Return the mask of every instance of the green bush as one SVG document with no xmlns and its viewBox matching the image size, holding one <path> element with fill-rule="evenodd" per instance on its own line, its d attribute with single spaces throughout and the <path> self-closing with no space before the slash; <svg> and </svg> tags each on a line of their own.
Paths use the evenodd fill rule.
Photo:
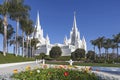
<svg viewBox="0 0 120 80">
<path fill-rule="evenodd" d="M 113 60 L 107 60 L 106 62 L 110 64 L 111 64 L 115 61 Z"/>
<path fill-rule="evenodd" d="M 120 63 L 120 58 L 116 59 L 118 58 L 114 59 L 115 64 L 116 63 Z"/>
<path fill-rule="evenodd" d="M 45 53 L 41 53 L 37 56 L 35 56 L 35 59 L 45 59 L 46 56 Z"/>
<path fill-rule="evenodd" d="M 50 69 L 38 69 L 31 71 L 27 71 L 14 74 L 12 77 L 19 80 L 98 80 L 98 79 L 95 75 L 91 73 L 91 74 L 86 72 L 82 72 L 77 70 L 78 71 L 72 70 L 70 70 L 66 69 L 68 70 L 61 68 L 63 69 L 48 68 Z"/>
<path fill-rule="evenodd" d="M 98 59 L 93 61 L 96 63 L 105 63 L 105 60 L 103 59 Z"/>
</svg>

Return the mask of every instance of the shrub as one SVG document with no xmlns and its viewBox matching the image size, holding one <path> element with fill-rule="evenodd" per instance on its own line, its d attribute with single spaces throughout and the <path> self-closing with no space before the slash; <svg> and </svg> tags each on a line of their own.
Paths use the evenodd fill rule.
<svg viewBox="0 0 120 80">
<path fill-rule="evenodd" d="M 44 59 L 46 57 L 45 53 L 40 53 L 39 55 L 34 58 L 38 59 Z"/>
<path fill-rule="evenodd" d="M 115 61 L 111 60 L 107 60 L 106 62 L 110 64 L 111 64 Z"/>
<path fill-rule="evenodd" d="M 80 48 L 76 49 L 73 53 L 72 51 L 71 56 L 72 60 L 80 60 L 81 58 L 85 58 L 85 50 Z"/>
</svg>

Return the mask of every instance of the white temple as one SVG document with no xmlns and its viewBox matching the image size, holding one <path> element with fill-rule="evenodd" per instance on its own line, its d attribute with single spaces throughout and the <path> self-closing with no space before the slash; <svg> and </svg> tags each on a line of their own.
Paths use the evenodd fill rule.
<svg viewBox="0 0 120 80">
<path fill-rule="evenodd" d="M 41 53 L 46 53 L 46 55 L 49 55 L 49 52 L 53 46 L 59 46 L 61 48 L 62 52 L 62 56 L 68 56 L 72 54 L 70 53 L 74 51 L 78 48 L 86 49 L 85 50 L 86 52 L 87 48 L 86 43 L 84 36 L 81 41 L 80 36 L 80 31 L 79 33 L 77 26 L 75 13 L 74 15 L 74 19 L 73 24 L 72 31 L 70 31 L 70 37 L 68 40 L 67 36 L 65 36 L 64 41 L 64 43 L 62 44 L 57 44 L 59 43 L 55 44 L 50 44 L 50 41 L 48 36 L 47 34 L 46 38 L 44 38 L 43 29 L 42 29 L 40 24 L 39 13 L 37 13 L 37 19 L 35 27 L 34 35 L 31 37 L 38 38 L 39 42 L 40 41 L 37 45 L 38 49 L 36 50 L 36 54 L 34 55 L 39 55 Z"/>
</svg>

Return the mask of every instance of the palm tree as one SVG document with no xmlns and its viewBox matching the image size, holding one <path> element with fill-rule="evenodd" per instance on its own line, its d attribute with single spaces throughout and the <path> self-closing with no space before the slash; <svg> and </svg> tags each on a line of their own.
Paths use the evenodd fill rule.
<svg viewBox="0 0 120 80">
<path fill-rule="evenodd" d="M 115 44 L 116 42 L 117 48 L 117 58 L 118 60 L 118 55 L 119 55 L 118 51 L 120 40 L 120 33 L 119 33 L 115 35 L 113 35 L 114 39 Z"/>
<path fill-rule="evenodd" d="M 99 54 L 101 58 L 101 49 L 103 45 L 104 39 L 104 37 L 100 37 L 96 39 L 96 43 L 98 47 L 99 51 Z"/>
<path fill-rule="evenodd" d="M 33 25 L 33 21 L 29 19 L 27 20 L 25 21 L 27 21 L 26 24 L 25 33 L 27 38 L 26 39 L 26 54 L 29 55 L 28 53 L 28 49 L 29 39 L 29 35 L 31 35 L 32 34 L 34 30 Z"/>
<path fill-rule="evenodd" d="M 112 53 L 115 54 L 115 48 L 117 48 L 117 44 L 116 44 L 114 39 L 110 39 L 113 41 L 111 43 Z"/>
<path fill-rule="evenodd" d="M 11 19 L 16 21 L 17 22 L 16 33 L 16 43 L 17 41 L 16 46 L 16 57 L 18 54 L 18 40 L 17 42 L 18 38 L 18 32 L 19 26 L 19 22 L 21 18 L 24 18 L 29 15 L 28 12 L 30 9 L 30 7 L 29 6 L 24 4 L 24 0 L 11 0 L 10 4 L 12 5 L 9 7 L 13 8 L 10 10 L 10 17 Z"/>
<path fill-rule="evenodd" d="M 15 55 L 15 47 L 16 41 L 14 36 L 13 39 L 10 40 L 10 46 L 13 45 L 13 52 Z"/>
<path fill-rule="evenodd" d="M 7 53 L 8 51 L 8 47 L 9 41 L 15 32 L 14 29 L 11 24 L 8 24 L 7 27 Z M 0 35 L 1 33 L 4 37 L 4 27 L 1 22 L 0 27 Z"/>
<path fill-rule="evenodd" d="M 27 19 L 20 19 L 20 28 L 22 31 L 22 55 L 24 58 L 24 41 L 25 37 L 24 39 L 24 34 L 26 30 L 27 26 Z"/>
<path fill-rule="evenodd" d="M 4 0 L 3 4 L 0 4 L 0 15 L 4 16 L 3 17 L 3 21 L 4 29 L 4 34 L 3 47 L 3 55 L 6 56 L 7 48 L 7 43 L 6 45 L 7 41 L 7 28 L 8 22 L 7 24 L 7 19 L 9 12 L 10 7 L 8 6 L 10 6 L 9 1 L 10 0 Z"/>
<path fill-rule="evenodd" d="M 111 48 L 112 40 L 108 38 L 106 39 L 104 39 L 103 44 L 104 49 L 105 47 L 105 52 L 106 56 L 105 54 L 106 58 L 104 58 L 109 60 L 109 56 L 108 52 L 109 54 L 108 49 Z"/>
<path fill-rule="evenodd" d="M 18 36 L 18 41 L 17 39 L 18 47 L 18 55 L 20 55 L 20 48 L 22 45 L 22 36 Z"/>
<path fill-rule="evenodd" d="M 93 48 L 93 49 L 95 53 L 95 48 L 97 44 L 97 41 L 96 40 L 92 40 L 90 41 L 91 43 L 94 47 Z"/>
<path fill-rule="evenodd" d="M 8 51 L 8 45 L 11 38 L 12 36 L 13 38 L 13 35 L 15 32 L 13 27 L 11 26 L 13 25 L 8 24 L 7 29 L 7 53 Z"/>
<path fill-rule="evenodd" d="M 32 46 L 31 55 L 33 58 L 34 54 L 36 54 L 37 45 L 39 42 L 40 41 L 36 38 L 32 38 L 34 39 L 31 39 L 31 48 Z"/>
<path fill-rule="evenodd" d="M 27 38 L 26 42 L 27 40 L 26 45 L 27 43 L 26 47 L 27 45 L 26 51 L 27 54 L 28 52 L 27 53 L 28 49 L 27 48 L 28 48 L 28 44 L 29 40 L 28 39 L 29 35 L 33 32 L 33 24 L 32 20 L 30 20 L 27 18 L 23 19 L 21 19 L 20 22 L 20 27 L 22 30 L 22 54 L 24 58 L 24 32 L 27 36 Z"/>
</svg>

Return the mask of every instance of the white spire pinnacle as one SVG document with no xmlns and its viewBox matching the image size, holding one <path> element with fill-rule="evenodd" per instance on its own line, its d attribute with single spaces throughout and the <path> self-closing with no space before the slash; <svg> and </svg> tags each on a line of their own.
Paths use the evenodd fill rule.
<svg viewBox="0 0 120 80">
<path fill-rule="evenodd" d="M 64 39 L 64 44 L 67 45 L 68 45 L 68 40 L 66 35 Z"/>
<path fill-rule="evenodd" d="M 83 35 L 82 41 L 83 45 L 83 50 L 84 48 L 86 52 L 87 51 L 87 47 L 85 38 L 84 37 Z"/>
<path fill-rule="evenodd" d="M 49 40 L 48 34 L 47 33 L 46 40 L 50 41 Z"/>
<path fill-rule="evenodd" d="M 74 45 L 75 45 L 77 39 L 78 40 L 80 38 L 77 36 L 81 36 L 80 35 L 78 31 L 76 21 L 76 16 L 74 11 L 74 18 L 73 25 L 71 33 L 71 44 Z"/>
<path fill-rule="evenodd" d="M 39 14 L 39 10 L 37 13 L 37 17 L 36 26 L 40 26 L 40 21 Z"/>
<path fill-rule="evenodd" d="M 76 12 L 74 12 L 74 18 L 73 25 L 73 29 L 77 31 L 77 27 L 76 20 Z"/>
<path fill-rule="evenodd" d="M 50 41 L 47 33 L 46 40 L 46 44 L 50 44 Z"/>
</svg>

